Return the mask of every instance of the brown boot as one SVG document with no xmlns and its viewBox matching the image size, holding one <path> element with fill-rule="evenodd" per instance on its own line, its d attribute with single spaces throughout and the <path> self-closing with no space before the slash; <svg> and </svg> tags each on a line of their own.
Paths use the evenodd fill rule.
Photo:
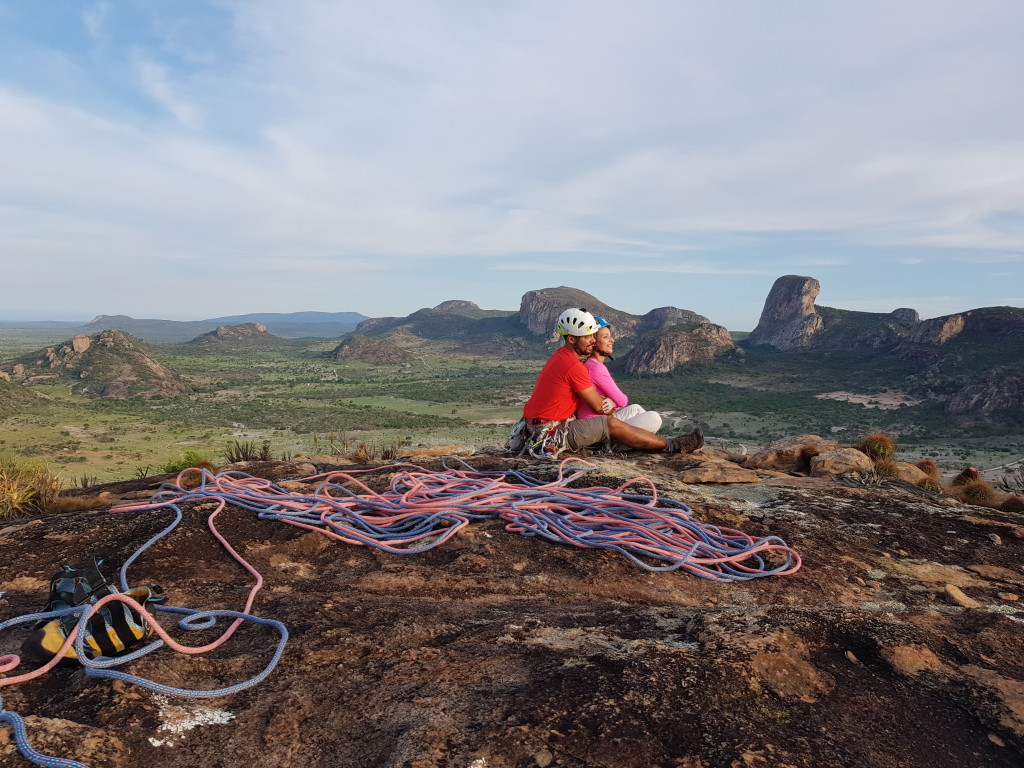
<svg viewBox="0 0 1024 768">
<path fill-rule="evenodd" d="M 672 453 L 691 453 L 700 449 L 704 444 L 704 439 L 702 430 L 698 428 L 690 433 L 669 438 L 666 450 Z"/>
</svg>

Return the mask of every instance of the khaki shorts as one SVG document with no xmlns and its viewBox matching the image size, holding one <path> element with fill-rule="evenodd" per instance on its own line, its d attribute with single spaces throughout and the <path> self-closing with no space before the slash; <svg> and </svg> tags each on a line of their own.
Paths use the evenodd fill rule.
<svg viewBox="0 0 1024 768">
<path fill-rule="evenodd" d="M 602 415 L 583 419 L 575 419 L 563 427 L 566 432 L 566 444 L 569 450 L 573 451 L 603 443 L 609 442 L 608 418 Z"/>
</svg>

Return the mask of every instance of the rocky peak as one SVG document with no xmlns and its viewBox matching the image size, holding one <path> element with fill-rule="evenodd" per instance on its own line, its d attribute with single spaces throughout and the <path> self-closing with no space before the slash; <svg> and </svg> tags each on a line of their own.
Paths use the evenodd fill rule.
<svg viewBox="0 0 1024 768">
<path fill-rule="evenodd" d="M 334 359 L 339 360 L 356 360 L 372 364 L 384 364 L 399 363 L 404 361 L 410 356 L 407 352 L 392 342 L 385 339 L 373 338 L 358 334 L 352 334 L 344 339 L 329 355 Z"/>
<path fill-rule="evenodd" d="M 14 381 L 27 386 L 68 379 L 76 393 L 106 399 L 123 399 L 131 397 L 175 396 L 190 391 L 189 386 L 180 375 L 160 364 L 142 349 L 137 339 L 120 330 L 105 330 L 90 336 L 78 335 L 61 343 L 20 358 L 11 365 L 8 371 Z"/>
<path fill-rule="evenodd" d="M 522 296 L 519 313 L 520 322 L 535 336 L 553 336 L 557 319 L 561 312 L 570 307 L 581 307 L 600 315 L 599 307 L 603 309 L 605 305 L 589 294 L 574 288 L 563 286 L 556 288 L 552 288 L 529 291 Z"/>
<path fill-rule="evenodd" d="M 956 337 L 965 330 L 966 323 L 965 316 L 960 314 L 954 314 L 924 321 L 911 335 L 908 340 L 914 343 L 942 344 Z"/>
<path fill-rule="evenodd" d="M 736 349 L 728 330 L 724 327 L 710 323 L 703 323 L 691 328 L 678 326 L 643 335 L 626 359 L 625 367 L 627 374 L 657 374 L 670 372 L 682 363 L 707 360 Z"/>
<path fill-rule="evenodd" d="M 383 317 L 369 318 L 359 323 L 353 331 L 354 334 L 363 334 L 376 328 L 395 323 L 402 318 L 387 316 L 389 317 Z"/>
<path fill-rule="evenodd" d="M 471 301 L 461 300 L 448 300 L 437 305 L 434 309 L 440 311 L 447 311 L 468 309 L 473 310 L 479 310 L 480 308 L 477 304 Z"/>
<path fill-rule="evenodd" d="M 815 333 L 821 330 L 823 323 L 815 308 L 815 300 L 820 292 L 820 283 L 814 278 L 787 274 L 777 279 L 773 285 L 765 302 L 759 322 L 749 338 L 750 345 L 769 345 L 781 351 L 807 347 Z"/>
<path fill-rule="evenodd" d="M 917 323 L 921 322 L 921 318 L 919 313 L 917 310 L 910 308 L 897 308 L 890 313 L 894 318 L 902 322 Z"/>
<path fill-rule="evenodd" d="M 1005 367 L 999 367 L 986 372 L 983 376 L 964 387 L 951 398 L 945 409 L 950 414 L 973 414 L 980 413 L 988 415 L 998 411 L 1017 410 L 1024 409 L 1024 375 Z"/>
<path fill-rule="evenodd" d="M 267 332 L 267 327 L 263 324 L 256 321 L 244 324 L 228 326 L 219 326 L 213 331 L 201 335 L 192 340 L 190 344 L 202 346 L 249 346 L 267 339 L 277 339 Z"/>
<path fill-rule="evenodd" d="M 676 325 L 710 323 L 710 319 L 693 311 L 667 306 L 651 310 L 641 317 L 639 324 L 639 332 L 642 334 Z"/>
<path fill-rule="evenodd" d="M 555 327 L 558 316 L 567 308 L 580 307 L 609 321 L 615 327 L 617 337 L 633 336 L 638 322 L 636 318 L 612 308 L 586 292 L 573 288 L 563 286 L 555 288 L 550 288 L 530 291 L 522 296 L 518 318 L 532 335 L 554 338 L 555 334 Z"/>
</svg>

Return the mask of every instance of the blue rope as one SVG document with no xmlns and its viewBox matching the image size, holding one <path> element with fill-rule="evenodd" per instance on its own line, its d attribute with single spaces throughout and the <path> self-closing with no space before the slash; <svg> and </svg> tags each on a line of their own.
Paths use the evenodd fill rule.
<svg viewBox="0 0 1024 768">
<path fill-rule="evenodd" d="M 79 622 L 79 632 L 75 640 L 76 652 L 89 677 L 109 678 L 135 684 L 158 693 L 192 699 L 215 698 L 232 694 L 252 687 L 260 683 L 273 671 L 282 655 L 289 636 L 286 626 L 280 621 L 266 619 L 242 612 L 228 610 L 192 611 L 189 616 L 203 618 L 210 617 L 241 619 L 276 629 L 280 636 L 274 654 L 262 671 L 245 681 L 218 689 L 206 690 L 185 689 L 169 686 L 138 676 L 112 669 L 144 656 L 164 644 L 161 639 L 132 652 L 119 657 L 107 657 L 101 656 L 91 659 L 84 655 L 82 630 L 85 616 Z"/>
<path fill-rule="evenodd" d="M 2 699 L 0 699 L 0 723 L 8 725 L 11 729 L 16 747 L 21 755 L 27 760 L 34 764 L 48 768 L 89 768 L 84 764 L 73 760 L 45 755 L 32 748 L 27 737 L 27 731 L 22 717 L 13 711 L 7 710 L 3 707 Z"/>
<path fill-rule="evenodd" d="M 518 471 L 477 471 L 459 458 L 456 469 L 444 461 L 445 471 L 428 475 L 440 488 L 426 490 L 406 471 L 394 475 L 387 493 L 360 495 L 338 482 L 324 482 L 311 494 L 293 494 L 271 483 L 260 486 L 263 492 L 231 487 L 230 480 L 256 479 L 239 471 L 226 472 L 216 478 L 203 471 L 200 487 L 190 491 L 174 486 L 163 486 L 164 497 L 174 496 L 175 505 L 214 498 L 255 513 L 258 519 L 284 522 L 338 535 L 355 542 L 397 554 L 418 554 L 432 549 L 470 521 L 503 517 L 524 536 L 534 536 L 587 548 L 603 548 L 617 552 L 647 571 L 671 571 L 683 569 L 697 576 L 721 582 L 744 581 L 790 571 L 799 560 L 780 537 L 770 536 L 758 539 L 725 534 L 717 527 L 694 520 L 691 509 L 683 502 L 604 488 L 571 489 L 567 486 L 595 468 L 575 468 L 550 484 Z M 784 555 L 782 564 L 770 568 L 758 551 L 775 548 Z M 210 485 L 210 479 L 227 479 L 229 483 Z M 417 505 L 428 505 L 431 509 L 416 514 Z M 396 518 L 384 524 L 380 518 Z"/>
</svg>

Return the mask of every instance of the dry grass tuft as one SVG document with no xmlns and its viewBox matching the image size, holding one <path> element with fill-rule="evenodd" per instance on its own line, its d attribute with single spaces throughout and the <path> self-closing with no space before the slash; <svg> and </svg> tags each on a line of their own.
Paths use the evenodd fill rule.
<svg viewBox="0 0 1024 768">
<path fill-rule="evenodd" d="M 890 458 L 882 458 L 875 461 L 874 466 L 874 470 L 878 477 L 889 479 L 895 479 L 899 478 L 899 472 L 895 461 Z"/>
<path fill-rule="evenodd" d="M 45 466 L 22 461 L 6 455 L 0 455 L 0 519 L 7 519 L 49 512 L 51 506 L 60 494 L 61 488 L 60 480 Z"/>
<path fill-rule="evenodd" d="M 92 495 L 88 496 L 60 496 L 53 500 L 48 509 L 48 511 L 55 514 L 107 508 L 111 506 L 111 500 L 109 496 L 103 497 L 99 495 Z"/>
</svg>

